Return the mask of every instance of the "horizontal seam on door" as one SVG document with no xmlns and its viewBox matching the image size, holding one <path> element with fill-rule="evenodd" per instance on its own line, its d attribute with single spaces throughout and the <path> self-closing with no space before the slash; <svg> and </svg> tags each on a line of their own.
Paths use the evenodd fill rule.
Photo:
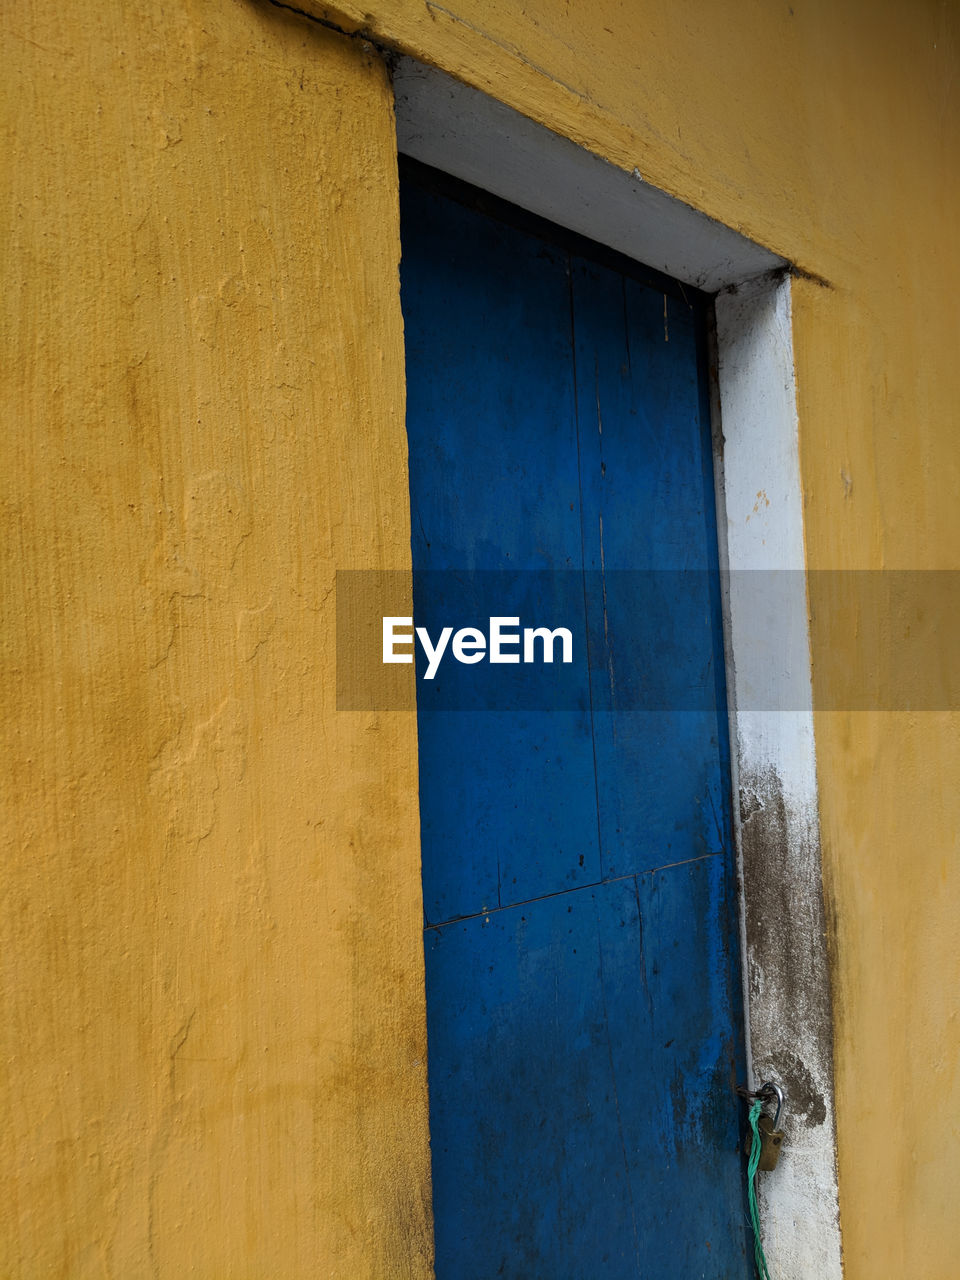
<svg viewBox="0 0 960 1280">
<path fill-rule="evenodd" d="M 626 874 L 572 887 L 536 897 L 463 915 L 424 925 L 424 932 L 445 927 L 452 924 L 489 916 L 542 901 L 586 890 L 617 883 L 677 867 L 691 864 L 722 856 L 725 850 L 718 850 L 691 858 L 665 864 Z"/>
</svg>

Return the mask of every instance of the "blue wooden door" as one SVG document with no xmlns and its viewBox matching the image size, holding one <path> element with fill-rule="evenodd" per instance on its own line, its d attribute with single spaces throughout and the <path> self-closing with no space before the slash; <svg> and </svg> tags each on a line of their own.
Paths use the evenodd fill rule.
<svg viewBox="0 0 960 1280">
<path fill-rule="evenodd" d="M 417 679 L 431 1131 L 437 1274 L 440 1280 L 743 1277 L 749 1273 L 735 1081 L 741 1066 L 741 1015 L 710 438 L 702 384 L 703 299 L 412 164 L 403 167 L 401 279 L 406 338 L 415 621 L 435 634 L 443 624 L 486 626 L 488 615 L 520 615 L 532 625 L 570 627 L 574 661 L 566 666 L 448 664 L 431 683 Z"/>
</svg>

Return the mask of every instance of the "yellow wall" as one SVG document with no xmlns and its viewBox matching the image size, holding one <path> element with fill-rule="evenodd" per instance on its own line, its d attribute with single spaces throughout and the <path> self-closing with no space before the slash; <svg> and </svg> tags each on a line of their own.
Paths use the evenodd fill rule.
<svg viewBox="0 0 960 1280">
<path fill-rule="evenodd" d="M 17 201 L 4 206 L 16 255 L 2 303 L 16 344 L 6 375 L 2 472 L 9 606 L 3 643 L 5 697 L 23 710 L 4 724 L 13 801 L 2 920 L 4 1121 L 0 1275 L 395 1276 L 429 1270 L 413 727 L 408 719 L 333 713 L 332 569 L 405 563 L 407 553 L 394 169 L 386 78 L 369 47 L 244 0 L 113 1 L 70 11 L 39 0 L 4 14 Z M 583 0 L 378 0 L 367 7 L 302 5 L 438 65 L 754 237 L 830 283 L 795 282 L 794 304 L 808 559 L 817 567 L 946 567 L 960 562 L 958 197 L 960 14 L 939 0 Z M 960 1248 L 957 1147 L 960 722 L 955 715 L 828 714 L 817 719 L 825 872 L 834 937 L 840 1188 L 847 1276 L 954 1280 Z M 814 617 L 814 676 L 822 692 L 856 655 L 856 638 L 821 613 Z"/>
<path fill-rule="evenodd" d="M 409 717 L 335 713 L 333 595 L 335 567 L 402 567 L 409 557 L 395 163 L 389 83 L 380 62 L 355 44 L 280 13 L 225 0 L 101 1 L 72 10 L 43 0 L 5 8 L 5 153 L 17 185 L 0 236 L 10 258 L 1 305 L 12 352 L 3 365 L 3 774 L 6 805 L 0 926 L 0 1277 L 241 1278 L 426 1276 L 430 1250 L 414 726 Z"/>
</svg>

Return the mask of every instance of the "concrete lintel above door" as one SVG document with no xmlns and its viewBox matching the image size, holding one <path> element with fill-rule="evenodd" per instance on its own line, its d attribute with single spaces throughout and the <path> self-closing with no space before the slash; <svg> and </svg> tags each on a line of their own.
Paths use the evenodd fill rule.
<svg viewBox="0 0 960 1280">
<path fill-rule="evenodd" d="M 399 150 L 616 250 L 708 293 L 787 265 L 782 258 L 645 182 L 637 169 L 631 175 L 553 133 L 509 107 L 435 69 L 401 57 L 394 76 Z"/>
</svg>

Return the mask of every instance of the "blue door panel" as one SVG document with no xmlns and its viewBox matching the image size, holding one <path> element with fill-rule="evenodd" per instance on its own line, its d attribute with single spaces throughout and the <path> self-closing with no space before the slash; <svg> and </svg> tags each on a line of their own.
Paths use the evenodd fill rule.
<svg viewBox="0 0 960 1280">
<path fill-rule="evenodd" d="M 417 477 L 411 496 L 414 560 L 418 570 L 579 570 L 581 562 L 577 429 L 570 350 L 570 308 L 566 253 L 433 194 L 407 189 L 404 194 L 402 283 L 407 364 L 407 417 L 417 428 L 408 434 L 411 474 Z M 415 260 L 443 262 L 442 273 L 407 270 Z"/>
<path fill-rule="evenodd" d="M 421 843 L 426 923 L 436 923 L 600 880 L 590 713 L 569 712 L 439 711 L 419 716 L 419 751 L 421 778 L 444 780 L 421 813 Z"/>
<path fill-rule="evenodd" d="M 565 603 L 582 564 L 574 372 L 570 356 L 570 310 L 567 254 L 439 196 L 410 188 L 404 191 L 403 295 L 408 371 L 408 412 L 416 621 L 434 636 L 443 625 L 486 625 L 491 608 L 534 624 L 569 615 Z M 420 708 L 420 762 L 424 775 L 443 779 L 423 809 L 421 830 L 426 919 L 440 921 L 600 880 L 592 732 L 589 713 L 585 619 L 574 618 L 576 671 L 564 677 L 569 692 L 563 712 L 451 713 L 451 681 L 484 678 L 477 668 L 446 665 L 443 682 L 422 690 L 440 709 Z M 500 667 L 489 673 L 501 693 L 527 669 Z M 484 577 L 490 571 L 520 571 L 508 584 Z M 412 269 L 421 261 L 443 261 L 442 273 Z"/>
<path fill-rule="evenodd" d="M 589 617 L 591 696 L 594 713 L 602 868 L 606 877 L 627 874 L 721 850 L 728 825 L 723 771 L 718 766 L 718 752 L 725 751 L 724 705 L 716 697 L 717 666 L 722 660 L 721 638 L 712 593 L 716 554 L 712 472 L 703 463 L 710 458 L 709 426 L 698 376 L 698 336 L 694 311 L 682 302 L 605 266 L 580 259 L 572 269 L 585 561 Z"/>
<path fill-rule="evenodd" d="M 425 937 L 437 1275 L 482 1280 L 492 1277 L 658 1277 L 744 1275 L 744 1228 L 736 1109 L 729 1103 L 736 1057 L 724 940 L 729 922 L 722 857 L 714 856 L 644 877 L 630 877 L 427 930 Z"/>
<path fill-rule="evenodd" d="M 748 1248 L 737 1111 L 733 1095 L 739 1052 L 737 1040 L 739 990 L 731 984 L 731 926 L 736 917 L 730 878 L 722 855 L 715 855 L 636 878 L 643 935 L 643 974 L 653 1024 L 650 1041 L 644 1047 L 628 1023 L 618 1022 L 613 1058 L 622 1080 L 632 1058 L 648 1056 L 642 1080 L 637 1080 L 632 1113 L 634 1126 L 625 1140 L 636 1179 L 636 1202 L 653 1208 L 644 1215 L 644 1266 L 636 1274 L 660 1277 L 691 1276 L 741 1277 L 750 1273 L 744 1259 Z M 621 991 L 635 981 L 635 975 L 623 969 Z"/>
<path fill-rule="evenodd" d="M 713 562 L 716 552 L 707 540 L 695 315 L 688 306 L 607 267 L 582 260 L 572 263 L 571 274 L 583 492 L 586 567 L 593 569 L 707 569 Z M 609 519 L 610 513 L 635 512 L 635 520 Z M 669 434 L 662 430 L 666 420 L 672 422 Z M 606 509 L 607 518 L 601 531 L 600 521 Z"/>
<path fill-rule="evenodd" d="M 431 1139 L 434 1164 L 434 1209 L 438 1275 L 463 1278 L 574 1276 L 587 1259 L 600 1276 L 636 1276 L 636 1250 L 632 1232 L 632 1191 L 620 1135 L 609 1046 L 600 932 L 611 912 L 624 921 L 619 949 L 634 958 L 625 965 L 639 971 L 642 951 L 633 881 L 571 892 L 427 931 L 428 1040 L 431 1057 Z M 635 983 L 628 1008 L 617 1015 L 649 1020 Z"/>
<path fill-rule="evenodd" d="M 492 216 L 460 191 L 455 199 L 428 175 L 411 169 L 402 180 L 402 298 L 405 318 L 415 621 L 435 635 L 443 625 L 485 627 L 490 612 L 521 616 L 524 624 L 571 627 L 575 659 L 569 668 L 449 665 L 430 683 L 418 654 L 418 717 L 433 1194 L 438 1280 L 723 1277 L 749 1275 L 735 1080 L 743 1055 L 710 444 L 700 372 L 703 306 L 635 278 L 635 273 L 508 215 Z"/>
</svg>

